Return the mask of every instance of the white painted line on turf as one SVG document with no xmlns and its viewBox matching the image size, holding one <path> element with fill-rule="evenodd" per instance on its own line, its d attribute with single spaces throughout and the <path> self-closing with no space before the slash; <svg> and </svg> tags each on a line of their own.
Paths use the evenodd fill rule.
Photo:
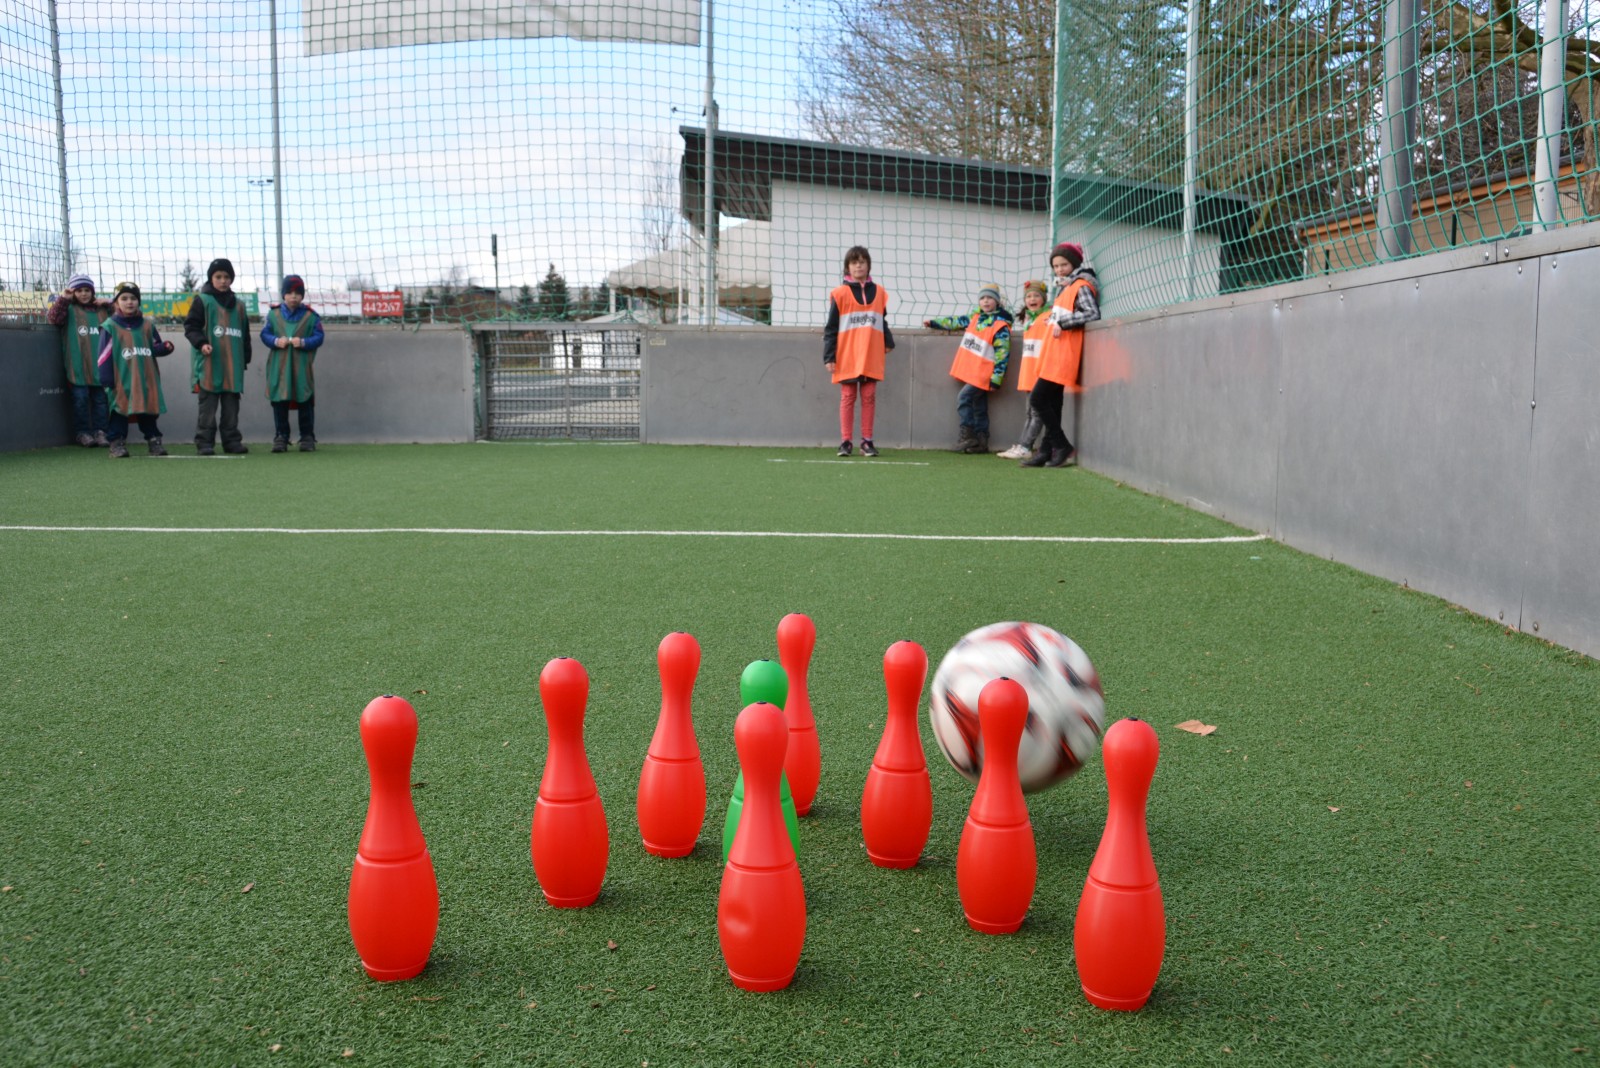
<svg viewBox="0 0 1600 1068">
<path fill-rule="evenodd" d="M 792 460 L 784 458 L 768 458 L 766 462 L 781 463 L 835 464 L 844 464 L 854 466 L 872 465 L 877 466 L 929 466 L 929 462 L 905 461 L 899 461 L 831 459 Z"/>
<path fill-rule="evenodd" d="M 1181 538 L 1113 536 L 1047 536 L 768 531 L 666 530 L 542 530 L 520 529 L 401 527 L 368 528 L 191 527 L 0 525 L 0 531 L 178 534 L 360 535 L 401 534 L 542 537 L 677 537 L 877 540 L 996 543 L 1201 545 L 1247 543 L 1269 540 L 1266 534 Z"/>
</svg>

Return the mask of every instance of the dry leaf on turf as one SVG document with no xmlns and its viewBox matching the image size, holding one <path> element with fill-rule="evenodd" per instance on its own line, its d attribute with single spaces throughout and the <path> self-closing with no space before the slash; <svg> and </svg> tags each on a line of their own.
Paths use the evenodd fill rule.
<svg viewBox="0 0 1600 1068">
<path fill-rule="evenodd" d="M 249 893 L 254 887 L 254 883 L 251 882 L 244 885 L 239 893 Z"/>
<path fill-rule="evenodd" d="M 606 949 L 609 951 L 615 951 L 618 947 L 618 943 L 613 940 L 608 940 L 606 944 Z"/>
<path fill-rule="evenodd" d="M 1198 720 L 1188 720 L 1175 725 L 1177 729 L 1200 735 L 1208 735 L 1217 730 L 1217 725 L 1208 725 Z"/>
</svg>

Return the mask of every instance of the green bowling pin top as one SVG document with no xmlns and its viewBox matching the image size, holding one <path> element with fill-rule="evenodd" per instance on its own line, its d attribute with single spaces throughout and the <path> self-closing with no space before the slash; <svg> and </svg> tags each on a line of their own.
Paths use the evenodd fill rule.
<svg viewBox="0 0 1600 1068">
<path fill-rule="evenodd" d="M 786 705 L 788 690 L 787 673 L 777 661 L 764 659 L 750 663 L 742 673 L 739 681 L 741 708 L 757 702 L 764 701 L 783 709 Z"/>
<path fill-rule="evenodd" d="M 786 705 L 788 690 L 787 673 L 777 661 L 764 659 L 750 663 L 741 675 L 739 685 L 742 708 L 757 702 L 765 701 L 782 709 Z M 725 820 L 723 840 L 723 861 L 726 863 L 737 828 L 744 797 L 744 782 L 741 770 L 737 778 Z M 791 842 L 798 859 L 799 851 L 798 818 L 786 774 L 780 778 L 780 803 Z"/>
</svg>

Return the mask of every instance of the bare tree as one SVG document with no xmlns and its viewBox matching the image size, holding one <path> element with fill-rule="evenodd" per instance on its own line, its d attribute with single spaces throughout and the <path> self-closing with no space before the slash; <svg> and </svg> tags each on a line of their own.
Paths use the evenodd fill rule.
<svg viewBox="0 0 1600 1068">
<path fill-rule="evenodd" d="M 376 290 L 377 286 L 370 277 L 358 274 L 347 278 L 347 292 L 356 292 Z"/>
<path fill-rule="evenodd" d="M 933 154 L 1037 166 L 1048 165 L 1051 155 L 1051 107 L 1054 67 L 1055 0 L 829 0 L 835 17 L 820 30 L 828 39 L 807 52 L 807 78 L 802 87 L 802 108 L 817 137 L 834 141 Z"/>
</svg>

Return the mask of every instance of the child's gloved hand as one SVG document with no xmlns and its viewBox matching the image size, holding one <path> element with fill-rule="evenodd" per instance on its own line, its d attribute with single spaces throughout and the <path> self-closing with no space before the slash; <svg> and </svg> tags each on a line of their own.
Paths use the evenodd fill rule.
<svg viewBox="0 0 1600 1068">
<path fill-rule="evenodd" d="M 159 356 L 163 356 L 171 354 L 176 347 L 173 341 L 165 340 L 156 346 L 153 354 Z"/>
<path fill-rule="evenodd" d="M 999 388 L 1003 382 L 1003 374 L 996 374 L 991 376 L 990 384 L 992 388 Z"/>
</svg>

